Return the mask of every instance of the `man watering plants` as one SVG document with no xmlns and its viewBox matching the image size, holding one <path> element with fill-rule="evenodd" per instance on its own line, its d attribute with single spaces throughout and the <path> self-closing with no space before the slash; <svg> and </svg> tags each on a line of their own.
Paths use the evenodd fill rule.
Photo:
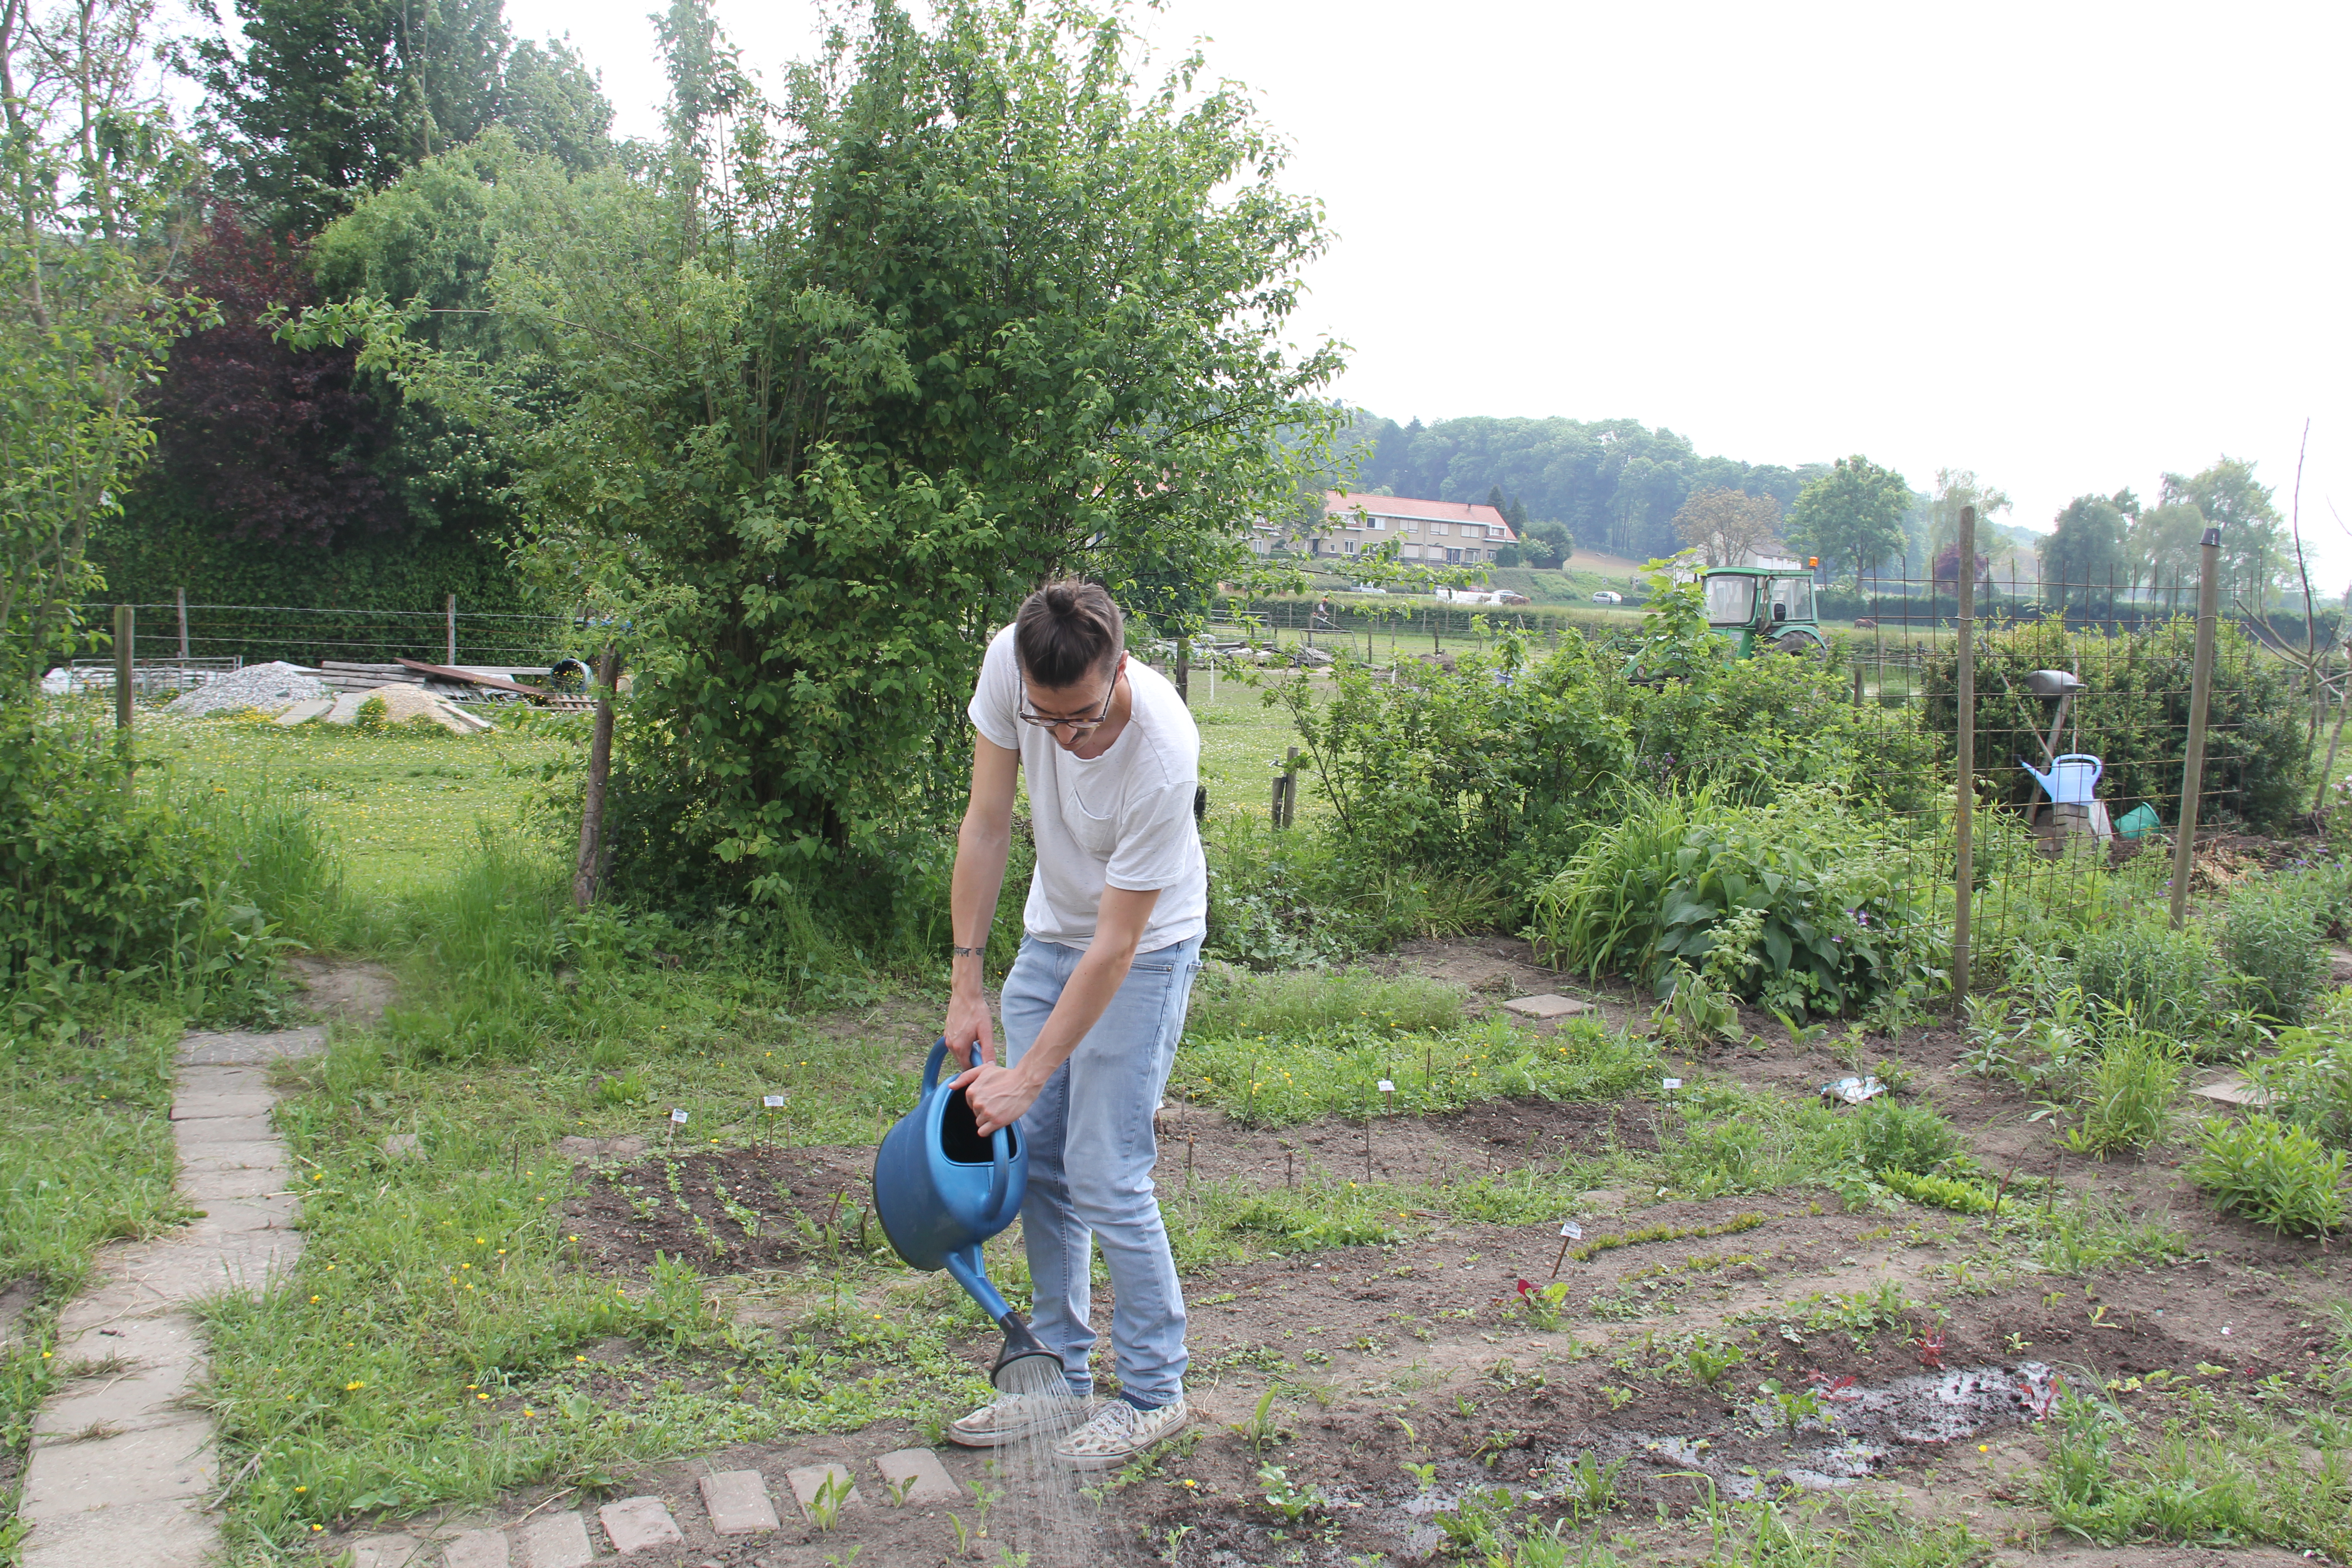
<svg viewBox="0 0 2352 1568">
<path fill-rule="evenodd" d="M 976 730 L 971 791 L 952 878 L 953 981 L 943 1036 L 968 1069 L 959 1078 L 983 1135 L 1017 1121 L 1031 1158 L 1022 1222 L 1034 1292 L 1032 1331 L 1061 1362 L 1074 1396 L 1092 1400 L 1089 1244 L 1100 1245 L 1116 1295 L 1110 1332 L 1120 1392 L 1053 1446 L 1057 1461 L 1080 1469 L 1113 1468 L 1183 1426 L 1186 1311 L 1154 1191 L 1154 1112 L 1170 1075 L 1206 924 L 1206 868 L 1192 811 L 1201 742 L 1185 702 L 1158 672 L 1125 658 L 1122 614 L 1099 585 L 1066 580 L 1040 588 L 989 645 L 969 712 Z M 1002 989 L 1003 1053 L 993 1047 L 982 959 L 1005 869 L 1018 774 L 1025 771 L 1036 851 L 1021 949 Z M 1046 1431 L 1067 1404 L 1014 1394 L 950 1424 L 952 1441 L 992 1447 Z"/>
</svg>

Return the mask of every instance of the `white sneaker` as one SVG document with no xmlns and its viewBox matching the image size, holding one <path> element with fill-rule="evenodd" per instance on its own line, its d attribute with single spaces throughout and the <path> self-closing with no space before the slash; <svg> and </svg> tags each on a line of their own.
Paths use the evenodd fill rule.
<svg viewBox="0 0 2352 1568">
<path fill-rule="evenodd" d="M 1185 1400 L 1181 1394 L 1168 1405 L 1147 1413 L 1118 1398 L 1108 1399 L 1087 1423 L 1054 1445 L 1055 1460 L 1068 1468 L 1086 1471 L 1114 1468 L 1181 1429 L 1190 1418 Z"/>
<path fill-rule="evenodd" d="M 1037 1435 L 1065 1432 L 1092 1414 L 1092 1400 L 1033 1394 L 1003 1395 L 976 1411 L 948 1425 L 948 1440 L 960 1446 L 984 1448 L 1014 1443 Z"/>
</svg>

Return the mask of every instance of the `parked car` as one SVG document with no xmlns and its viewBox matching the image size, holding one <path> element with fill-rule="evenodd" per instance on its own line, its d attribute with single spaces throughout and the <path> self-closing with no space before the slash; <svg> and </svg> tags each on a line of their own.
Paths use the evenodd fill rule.
<svg viewBox="0 0 2352 1568">
<path fill-rule="evenodd" d="M 1602 605 L 1618 605 L 1623 603 L 1623 595 L 1618 592 L 1607 590 L 1594 591 L 1591 596 L 1593 603 Z"/>
</svg>

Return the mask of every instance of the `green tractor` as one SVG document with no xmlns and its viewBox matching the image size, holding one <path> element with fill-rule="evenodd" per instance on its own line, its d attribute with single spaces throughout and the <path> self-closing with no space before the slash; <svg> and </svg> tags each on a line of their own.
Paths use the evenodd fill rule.
<svg viewBox="0 0 2352 1568">
<path fill-rule="evenodd" d="M 1813 580 L 1808 568 L 1717 567 L 1706 569 L 1701 577 L 1708 627 L 1730 640 L 1733 658 L 1747 658 L 1771 651 L 1822 658 L 1828 654 L 1828 642 L 1816 619 Z"/>
</svg>

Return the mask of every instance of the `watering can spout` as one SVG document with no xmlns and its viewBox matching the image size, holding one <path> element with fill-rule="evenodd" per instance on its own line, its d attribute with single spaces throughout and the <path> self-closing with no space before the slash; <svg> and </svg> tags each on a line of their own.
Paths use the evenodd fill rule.
<svg viewBox="0 0 2352 1568">
<path fill-rule="evenodd" d="M 2053 775 L 2043 773 L 2020 758 L 2017 764 L 2030 774 L 2042 787 L 2046 796 L 2055 799 L 2057 792 L 2057 785 Z"/>
</svg>

